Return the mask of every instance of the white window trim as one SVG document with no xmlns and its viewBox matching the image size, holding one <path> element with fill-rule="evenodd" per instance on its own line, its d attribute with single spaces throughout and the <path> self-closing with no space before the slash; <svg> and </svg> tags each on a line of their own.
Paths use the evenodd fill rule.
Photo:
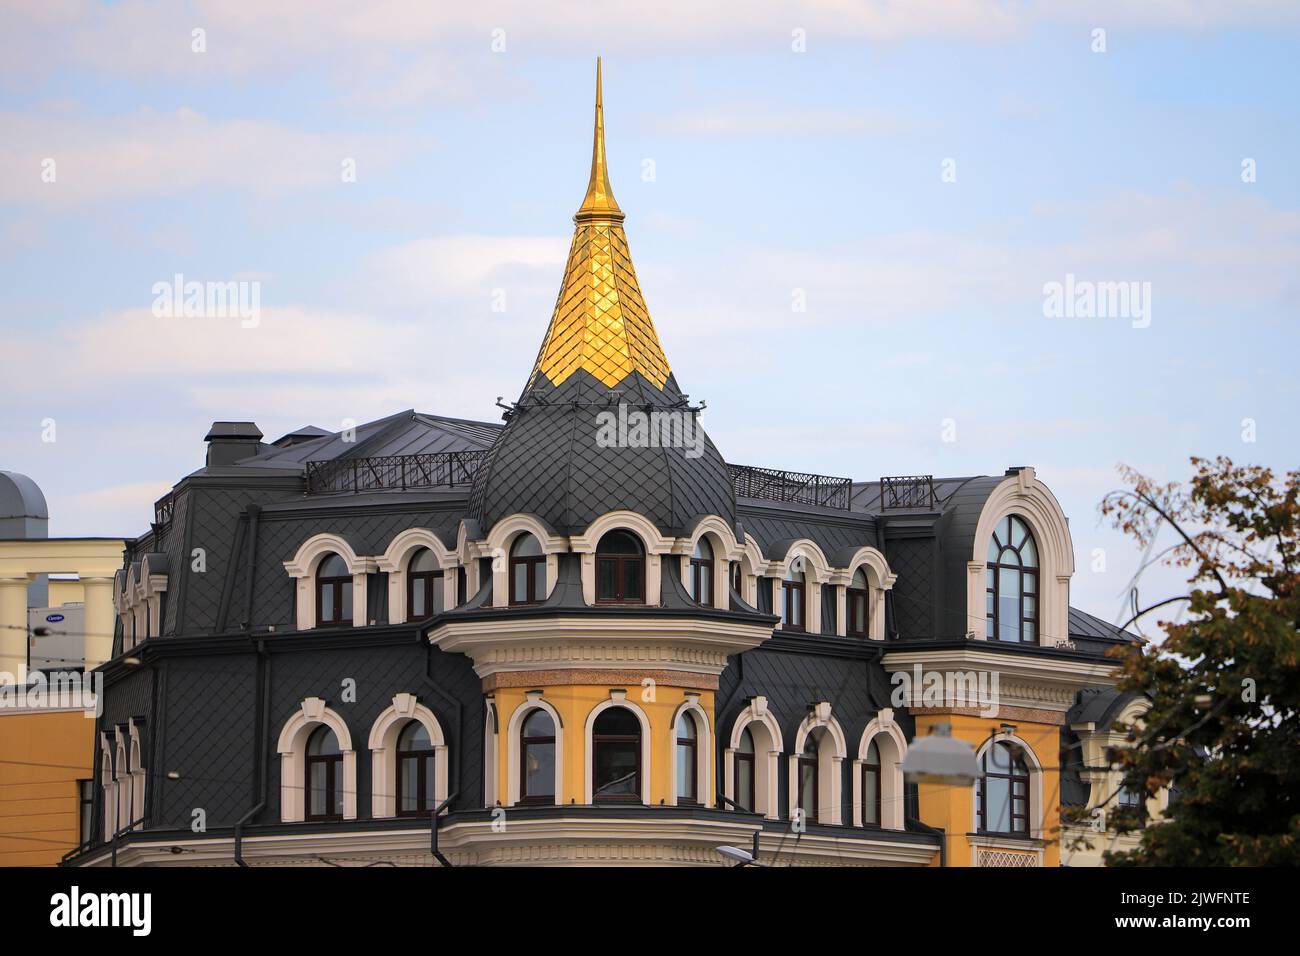
<svg viewBox="0 0 1300 956">
<path fill-rule="evenodd" d="M 324 700 L 314 697 L 305 699 L 283 727 L 277 743 L 277 751 L 280 756 L 281 796 L 281 822 L 302 822 L 305 818 L 305 790 L 304 781 L 306 746 L 311 733 L 318 725 L 324 725 L 333 730 L 338 740 L 342 755 L 343 819 L 354 820 L 357 816 L 357 789 L 356 756 L 347 724 L 338 713 L 327 707 Z"/>
<path fill-rule="evenodd" d="M 688 692 L 686 700 L 674 710 L 669 736 L 670 740 L 669 758 L 670 782 L 668 805 L 678 806 L 677 751 L 677 724 L 683 714 L 691 712 L 696 722 L 696 779 L 700 805 L 711 808 L 715 803 L 715 791 L 712 778 L 712 747 L 713 735 L 707 713 L 700 704 L 698 693 Z"/>
<path fill-rule="evenodd" d="M 441 805 L 448 795 L 448 749 L 443 731 L 435 715 L 412 694 L 400 693 L 393 697 L 392 704 L 379 715 L 372 726 L 368 741 L 372 762 L 372 794 L 371 815 L 376 818 L 395 818 L 397 801 L 396 782 L 397 741 L 400 732 L 410 720 L 417 720 L 428 733 L 434 754 L 434 805 Z"/>
<path fill-rule="evenodd" d="M 101 760 L 100 785 L 103 797 L 102 818 L 104 841 L 110 840 L 114 832 L 117 813 L 117 798 L 114 776 L 114 754 L 107 732 L 101 732 L 100 739 Z"/>
<path fill-rule="evenodd" d="M 408 603 L 407 572 L 410 561 L 417 549 L 426 548 L 432 551 L 443 574 L 443 608 L 448 609 L 456 607 L 459 558 L 456 552 L 448 549 L 433 531 L 422 528 L 409 528 L 394 537 L 383 554 L 375 559 L 376 569 L 388 575 L 388 621 L 393 624 L 402 624 L 411 619 Z"/>
<path fill-rule="evenodd" d="M 713 567 L 711 595 L 713 607 L 726 609 L 728 605 L 730 563 L 743 557 L 744 549 L 737 541 L 733 530 L 721 517 L 709 515 L 702 518 L 688 536 L 677 541 L 673 548 L 674 553 L 679 555 L 679 574 L 684 587 L 689 593 L 691 580 L 690 567 L 698 543 L 701 538 L 706 538 L 713 551 Z"/>
<path fill-rule="evenodd" d="M 865 795 L 863 791 L 862 770 L 871 741 L 876 740 L 880 759 L 881 805 L 879 809 L 880 825 L 882 829 L 900 830 L 905 828 L 904 781 L 901 765 L 907 754 L 907 742 L 901 728 L 894 722 L 892 708 L 883 708 L 866 726 L 861 737 L 857 759 L 851 762 L 853 809 L 853 826 L 865 827 Z"/>
<path fill-rule="evenodd" d="M 569 551 L 568 539 L 552 532 L 550 528 L 535 515 L 516 512 L 497 521 L 483 541 L 474 543 L 475 554 L 481 558 L 490 558 L 492 562 L 492 606 L 498 608 L 509 607 L 509 557 L 511 549 L 520 535 L 526 533 L 536 538 L 546 560 L 546 597 L 549 597 L 555 586 L 558 573 L 558 556 Z"/>
<path fill-rule="evenodd" d="M 773 820 L 779 819 L 779 762 L 783 747 L 783 740 L 778 722 L 767 707 L 766 697 L 758 696 L 751 699 L 749 705 L 736 717 L 729 745 L 724 756 L 724 794 L 731 800 L 736 800 L 735 757 L 744 729 L 752 725 L 759 725 L 751 734 L 754 738 L 755 812 Z"/>
<path fill-rule="evenodd" d="M 128 764 L 129 778 L 128 783 L 131 795 L 128 824 L 143 816 L 147 776 L 146 769 L 143 764 L 139 728 L 132 719 L 128 724 L 129 741 L 128 746 Z"/>
<path fill-rule="evenodd" d="M 626 691 L 613 690 L 609 699 L 596 705 L 588 715 L 584 730 L 585 757 L 584 762 L 584 801 L 588 806 L 594 803 L 594 723 L 601 713 L 615 707 L 621 707 L 629 710 L 636 716 L 641 728 L 640 781 L 640 799 L 643 804 L 650 805 L 651 727 L 648 717 L 638 705 L 626 698 Z"/>
<path fill-rule="evenodd" d="M 782 585 L 790 571 L 792 564 L 799 558 L 804 559 L 806 617 L 804 630 L 797 633 L 819 634 L 822 629 L 822 586 L 830 583 L 832 570 L 825 555 L 819 546 L 810 539 L 797 539 L 791 545 L 782 559 L 767 561 L 764 572 L 772 583 L 772 613 L 780 617 L 781 607 Z M 784 619 L 777 626 L 784 630 Z"/>
<path fill-rule="evenodd" d="M 836 616 L 836 635 L 847 636 L 847 592 L 857 571 L 862 568 L 867 579 L 870 605 L 867 638 L 873 640 L 883 640 L 885 636 L 885 610 L 884 593 L 892 589 L 898 575 L 891 572 L 884 554 L 874 547 L 864 546 L 856 551 L 845 568 L 832 570 L 831 583 L 835 588 Z"/>
<path fill-rule="evenodd" d="M 1032 840 L 1042 840 L 1047 838 L 1043 830 L 1043 770 L 1042 765 L 1032 747 L 1020 737 L 1008 732 L 999 732 L 980 746 L 976 753 L 977 765 L 981 766 L 984 755 L 995 742 L 1011 744 L 1021 749 L 1025 756 L 1030 777 L 1028 791 L 1029 802 L 1028 815 L 1028 838 Z M 978 801 L 978 791 L 979 781 L 971 788 L 970 805 L 972 843 L 981 842 L 985 845 L 993 845 L 990 841 L 1002 841 L 1008 844 L 1022 838 L 1010 837 L 1000 834 L 984 834 L 979 832 Z"/>
<path fill-rule="evenodd" d="M 367 575 L 378 570 L 377 562 L 373 557 L 358 555 L 347 541 L 339 535 L 325 532 L 313 536 L 302 544 L 292 560 L 283 563 L 288 574 L 296 580 L 296 624 L 298 631 L 316 628 L 316 574 L 322 560 L 328 553 L 339 553 L 352 577 L 353 593 L 353 626 L 359 627 L 367 625 Z"/>
<path fill-rule="evenodd" d="M 485 700 L 484 767 L 484 807 L 491 808 L 497 805 L 498 798 L 498 786 L 499 738 L 498 717 L 495 698 L 489 695 Z"/>
<path fill-rule="evenodd" d="M 522 781 L 520 777 L 521 745 L 521 736 L 524 719 L 534 709 L 544 709 L 551 717 L 555 730 L 555 762 L 554 805 L 563 805 L 564 726 L 557 709 L 538 692 L 530 692 L 525 695 L 525 699 L 513 712 L 507 731 L 507 787 L 508 805 L 513 806 L 521 801 Z"/>
<path fill-rule="evenodd" d="M 1069 642 L 1069 585 L 1074 569 L 1073 545 L 1067 520 L 1059 504 L 1046 485 L 1037 479 L 1033 468 L 1027 467 L 1005 478 L 986 499 L 975 532 L 973 550 L 967 565 L 967 631 L 977 639 L 990 639 L 987 631 L 985 575 L 989 542 L 997 524 L 1011 514 L 1025 521 L 1034 537 L 1039 559 L 1038 641 L 1040 646 L 1058 646 Z"/>
<path fill-rule="evenodd" d="M 817 729 L 824 729 L 818 749 L 818 792 L 817 823 L 836 825 L 842 823 L 842 766 L 847 756 L 846 739 L 838 722 L 831 714 L 831 703 L 823 701 L 816 704 L 801 724 L 794 739 L 793 748 L 788 758 L 788 781 L 789 815 L 792 820 L 798 805 L 798 759 L 809 734 Z"/>
<path fill-rule="evenodd" d="M 585 603 L 591 606 L 596 603 L 595 559 L 598 543 L 607 532 L 618 529 L 629 531 L 639 538 L 645 551 L 645 606 L 658 606 L 661 602 L 661 558 L 672 551 L 673 539 L 663 536 L 649 519 L 635 512 L 620 510 L 600 516 L 581 534 L 570 538 L 570 550 L 581 555 L 581 578 Z"/>
</svg>

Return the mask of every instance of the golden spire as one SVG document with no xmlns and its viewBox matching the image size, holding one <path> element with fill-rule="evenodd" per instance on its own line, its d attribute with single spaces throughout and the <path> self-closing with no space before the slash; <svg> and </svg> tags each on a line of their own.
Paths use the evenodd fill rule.
<svg viewBox="0 0 1300 956">
<path fill-rule="evenodd" d="M 597 58 L 596 95 L 592 163 L 589 183 L 584 200 L 575 216 L 575 221 L 603 219 L 623 220 L 624 216 L 614 197 L 609 179 L 606 155 L 601 68 L 601 59 Z"/>
<path fill-rule="evenodd" d="M 590 184 L 583 204 L 575 216 L 575 230 L 561 290 L 530 380 L 531 386 L 540 374 L 557 387 L 580 369 L 607 387 L 614 388 L 635 371 L 656 389 L 663 390 L 671 373 L 637 281 L 622 223 L 625 217 L 612 196 L 606 163 L 600 65 L 598 58 L 594 145 Z"/>
</svg>

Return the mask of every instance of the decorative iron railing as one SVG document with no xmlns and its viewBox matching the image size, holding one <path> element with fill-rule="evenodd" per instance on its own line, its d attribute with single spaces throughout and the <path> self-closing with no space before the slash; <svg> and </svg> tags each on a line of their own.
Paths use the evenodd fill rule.
<svg viewBox="0 0 1300 956">
<path fill-rule="evenodd" d="M 154 525 L 160 529 L 165 529 L 170 523 L 173 517 L 174 505 L 174 501 L 173 496 L 169 493 L 155 503 L 155 514 Z"/>
<path fill-rule="evenodd" d="M 748 466 L 728 464 L 735 494 L 740 497 L 804 504 L 849 510 L 852 491 L 850 479 Z"/>
<path fill-rule="evenodd" d="M 470 484 L 486 456 L 485 451 L 466 451 L 314 461 L 307 462 L 307 494 L 354 493 L 381 490 L 399 490 Z"/>
<path fill-rule="evenodd" d="M 881 499 L 881 510 L 908 509 L 934 510 L 937 500 L 933 484 L 933 476 L 923 476 L 904 476 L 882 477 L 880 481 Z"/>
</svg>

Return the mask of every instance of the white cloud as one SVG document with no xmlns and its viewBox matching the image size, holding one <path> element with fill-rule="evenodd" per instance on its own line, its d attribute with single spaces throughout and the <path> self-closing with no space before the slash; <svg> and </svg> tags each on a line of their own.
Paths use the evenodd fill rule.
<svg viewBox="0 0 1300 956">
<path fill-rule="evenodd" d="M 787 136 L 815 137 L 822 136 L 853 136 L 871 133 L 897 135 L 911 130 L 913 123 L 878 110 L 760 110 L 750 105 L 721 105 L 709 109 L 668 114 L 651 120 L 650 127 L 654 132 L 667 135 L 744 137 Z"/>
<path fill-rule="evenodd" d="M 0 146 L 0 201 L 23 201 L 60 204 L 174 195 L 198 189 L 234 189 L 265 197 L 298 191 L 341 186 L 344 158 L 375 169 L 387 165 L 398 140 L 367 135 L 310 133 L 263 120 L 216 120 L 186 108 L 166 113 L 146 109 L 124 116 L 94 116 L 70 108 L 54 108 L 39 113 L 0 113 L 0 127 L 6 131 Z M 52 159 L 54 182 L 47 182 L 42 175 Z"/>
</svg>

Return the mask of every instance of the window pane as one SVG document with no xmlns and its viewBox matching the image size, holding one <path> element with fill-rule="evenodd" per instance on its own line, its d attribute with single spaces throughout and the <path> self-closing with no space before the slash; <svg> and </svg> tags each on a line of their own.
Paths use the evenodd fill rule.
<svg viewBox="0 0 1300 956">
<path fill-rule="evenodd" d="M 640 560 L 624 560 L 623 565 L 623 599 L 628 600 L 638 600 L 642 598 L 641 564 Z"/>
<path fill-rule="evenodd" d="M 1021 549 L 1021 555 L 1023 563 L 1027 566 L 1033 567 L 1037 567 L 1038 562 L 1035 545 L 1031 537 L 1025 541 Z"/>
<path fill-rule="evenodd" d="M 1020 596 L 1020 572 L 1002 567 L 999 571 L 998 615 L 999 621 L 999 639 L 1005 641 L 1019 642 Z"/>
<path fill-rule="evenodd" d="M 343 791 L 340 785 L 341 769 L 341 760 L 334 760 L 328 764 L 330 783 L 333 795 L 331 813 L 336 816 L 341 816 L 343 809 Z"/>
<path fill-rule="evenodd" d="M 340 613 L 338 619 L 344 621 L 351 621 L 353 614 L 353 607 L 352 598 L 353 590 L 350 581 L 339 585 L 339 591 L 341 595 L 341 602 Z"/>
<path fill-rule="evenodd" d="M 554 736 L 555 730 L 553 720 L 547 711 L 540 709 L 535 709 L 526 719 L 523 730 L 523 737 L 543 737 Z"/>
<path fill-rule="evenodd" d="M 615 561 L 597 559 L 597 598 L 609 600 L 616 598 L 616 581 L 617 565 Z"/>
<path fill-rule="evenodd" d="M 546 586 L 546 561 L 537 561 L 532 563 L 532 571 L 534 594 L 534 600 L 541 601 L 545 599 L 547 591 Z"/>
<path fill-rule="evenodd" d="M 528 600 L 528 574 L 529 568 L 526 563 L 521 562 L 514 564 L 512 585 L 513 591 L 511 598 L 516 602 L 524 602 Z"/>
<path fill-rule="evenodd" d="M 321 622 L 331 622 L 336 620 L 336 616 L 334 606 L 334 585 L 326 584 L 321 586 L 320 590 L 321 602 Z"/>
<path fill-rule="evenodd" d="M 422 618 L 426 616 L 428 612 L 426 606 L 425 583 L 423 579 L 417 579 L 413 581 L 411 599 L 411 616 L 415 618 Z"/>
<path fill-rule="evenodd" d="M 678 784 L 677 795 L 679 799 L 696 800 L 695 774 L 696 772 L 695 747 L 679 744 L 676 749 L 677 763 L 677 778 Z"/>
<path fill-rule="evenodd" d="M 310 778 L 310 795 L 309 814 L 314 815 L 323 815 L 326 811 L 326 795 L 328 764 L 318 762 L 312 764 Z"/>
<path fill-rule="evenodd" d="M 442 574 L 438 574 L 431 578 L 430 585 L 430 592 L 432 613 L 439 614 L 445 609 L 444 586 L 444 578 Z"/>
<path fill-rule="evenodd" d="M 804 810 L 806 819 L 813 819 L 816 814 L 815 798 L 816 776 L 816 764 L 809 761 L 800 761 L 799 807 Z"/>
<path fill-rule="evenodd" d="M 994 777 L 985 778 L 985 785 L 987 805 L 987 826 L 991 831 L 1000 832 L 1009 832 L 1011 828 L 1010 782 L 1005 779 Z"/>
<path fill-rule="evenodd" d="M 524 772 L 524 796 L 554 796 L 555 748 L 553 742 L 544 744 L 530 744 L 525 747 Z"/>
<path fill-rule="evenodd" d="M 593 774 L 595 798 L 614 796 L 636 796 L 639 792 L 636 770 L 638 744 L 634 741 L 596 741 Z"/>
<path fill-rule="evenodd" d="M 880 809 L 877 797 L 879 782 L 878 772 L 868 769 L 864 772 L 863 791 L 863 818 L 865 824 L 880 824 Z"/>
<path fill-rule="evenodd" d="M 710 566 L 705 565 L 698 568 L 699 589 L 699 593 L 696 597 L 698 603 L 707 606 L 713 605 L 712 590 L 712 575 Z"/>
<path fill-rule="evenodd" d="M 403 758 L 400 765 L 399 788 L 399 811 L 404 812 L 414 811 L 419 808 L 418 775 L 418 766 L 416 758 Z"/>
<path fill-rule="evenodd" d="M 753 812 L 754 808 L 751 804 L 750 797 L 754 787 L 753 764 L 752 759 L 736 759 L 736 790 L 735 801 L 745 810 Z"/>
</svg>

